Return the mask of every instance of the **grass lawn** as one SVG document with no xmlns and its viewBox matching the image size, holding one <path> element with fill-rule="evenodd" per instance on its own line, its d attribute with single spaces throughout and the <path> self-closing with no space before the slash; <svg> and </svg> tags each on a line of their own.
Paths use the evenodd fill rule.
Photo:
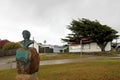
<svg viewBox="0 0 120 80">
<path fill-rule="evenodd" d="M 40 66 L 40 69 L 38 73 L 37 74 L 38 78 L 39 76 L 39 80 L 120 80 L 120 60 L 113 59 L 109 59 L 107 60 L 98 60 L 86 62 L 72 63 L 66 64 L 54 65 L 50 65 Z M 0 73 L 0 80 L 15 80 L 16 74 L 16 70 L 14 69 L 10 69 L 12 70 L 1 70 Z"/>
<path fill-rule="evenodd" d="M 47 54 L 43 54 L 45 55 L 40 55 L 40 59 L 41 61 L 46 60 L 52 60 L 65 59 L 71 59 L 82 58 L 86 58 L 91 56 L 93 55 L 74 55 L 62 54 L 58 54 L 51 56 L 53 55 Z"/>
</svg>

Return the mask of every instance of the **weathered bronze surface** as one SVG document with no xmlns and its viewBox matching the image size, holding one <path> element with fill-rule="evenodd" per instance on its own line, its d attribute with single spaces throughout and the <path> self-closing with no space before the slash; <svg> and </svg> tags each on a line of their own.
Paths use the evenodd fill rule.
<svg viewBox="0 0 120 80">
<path fill-rule="evenodd" d="M 25 29 L 22 33 L 24 40 L 20 42 L 23 48 L 28 48 L 29 46 L 30 45 L 34 43 L 32 42 L 34 41 L 30 40 L 30 36 L 31 36 L 30 32 L 26 30 Z"/>
<path fill-rule="evenodd" d="M 22 32 L 22 33 L 24 40 L 23 40 L 20 42 L 22 46 L 22 48 L 20 48 L 16 51 L 16 55 L 17 67 L 17 71 L 18 75 L 16 76 L 16 80 L 38 80 L 36 76 L 34 75 L 36 71 L 37 73 L 39 69 L 39 63 L 40 59 L 39 55 L 36 50 L 35 48 L 31 47 L 28 46 L 34 43 L 32 42 L 34 41 L 30 40 L 30 35 L 31 35 L 29 31 L 25 30 Z"/>
</svg>

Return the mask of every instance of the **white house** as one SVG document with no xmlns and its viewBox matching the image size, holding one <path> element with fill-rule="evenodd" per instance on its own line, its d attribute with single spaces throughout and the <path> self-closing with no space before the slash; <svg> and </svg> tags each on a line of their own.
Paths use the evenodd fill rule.
<svg viewBox="0 0 120 80">
<path fill-rule="evenodd" d="M 81 40 L 83 41 L 78 44 L 72 43 L 74 42 L 69 43 L 69 52 L 101 52 L 101 50 L 99 46 L 98 46 L 96 42 L 88 40 L 87 38 L 82 38 Z M 105 51 L 110 51 L 111 49 L 111 42 L 108 42 L 105 48 Z"/>
<path fill-rule="evenodd" d="M 101 52 L 101 50 L 99 46 L 98 47 L 97 43 L 93 42 L 92 43 L 82 44 L 82 48 L 80 44 L 78 45 L 69 45 L 69 52 Z M 111 49 L 111 42 L 108 42 L 108 43 L 105 48 L 105 51 L 110 51 Z"/>
<path fill-rule="evenodd" d="M 63 47 L 62 46 L 54 45 L 53 46 L 53 52 L 56 53 L 63 52 Z"/>
<path fill-rule="evenodd" d="M 32 44 L 28 47 L 32 47 L 36 48 L 36 49 L 39 54 L 39 46 L 41 46 L 41 44 L 36 42 L 34 39 L 34 44 Z"/>
<path fill-rule="evenodd" d="M 62 46 L 54 45 L 49 45 L 45 44 L 47 45 L 41 45 L 44 47 L 48 47 L 53 49 L 53 53 L 58 53 L 63 51 L 63 47 Z"/>
<path fill-rule="evenodd" d="M 63 47 L 61 46 L 55 45 L 51 45 L 47 44 L 49 45 L 45 44 L 44 45 L 39 43 L 38 44 L 35 40 L 33 45 L 32 43 L 29 47 L 33 47 L 36 48 L 37 52 L 40 53 L 58 53 L 63 51 Z"/>
</svg>

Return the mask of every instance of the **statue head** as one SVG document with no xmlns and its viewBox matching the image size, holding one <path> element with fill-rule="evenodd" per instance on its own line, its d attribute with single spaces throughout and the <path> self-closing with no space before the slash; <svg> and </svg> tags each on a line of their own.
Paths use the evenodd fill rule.
<svg viewBox="0 0 120 80">
<path fill-rule="evenodd" d="M 24 30 L 22 33 L 24 40 L 29 40 L 29 39 L 31 35 L 29 31 L 28 30 Z"/>
<path fill-rule="evenodd" d="M 29 39 L 31 34 L 30 33 L 28 30 L 24 30 L 22 33 L 24 40 L 22 41 L 21 42 L 22 47 L 24 48 L 28 48 L 30 44 L 33 44 L 33 41 Z"/>
</svg>

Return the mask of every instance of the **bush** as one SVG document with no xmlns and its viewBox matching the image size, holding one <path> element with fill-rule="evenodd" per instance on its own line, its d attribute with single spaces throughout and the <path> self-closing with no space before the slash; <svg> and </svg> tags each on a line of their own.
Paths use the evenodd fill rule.
<svg viewBox="0 0 120 80">
<path fill-rule="evenodd" d="M 5 44 L 9 42 L 8 40 L 1 40 L 0 43 L 0 49 L 2 49 Z"/>
<path fill-rule="evenodd" d="M 19 43 L 9 42 L 5 44 L 2 49 L 4 50 L 17 49 L 21 47 L 21 45 Z"/>
</svg>

